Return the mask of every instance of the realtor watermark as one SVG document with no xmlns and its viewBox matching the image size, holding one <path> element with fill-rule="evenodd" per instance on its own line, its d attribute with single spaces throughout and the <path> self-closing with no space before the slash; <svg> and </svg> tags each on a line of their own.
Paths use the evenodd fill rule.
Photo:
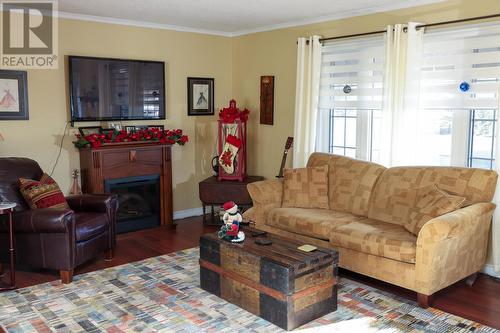
<svg viewBox="0 0 500 333">
<path fill-rule="evenodd" d="M 7 69 L 58 69 L 58 16 L 57 0 L 46 0 L 14 1 L 0 0 L 2 20 L 2 25 L 0 59 L 0 68 Z"/>
</svg>

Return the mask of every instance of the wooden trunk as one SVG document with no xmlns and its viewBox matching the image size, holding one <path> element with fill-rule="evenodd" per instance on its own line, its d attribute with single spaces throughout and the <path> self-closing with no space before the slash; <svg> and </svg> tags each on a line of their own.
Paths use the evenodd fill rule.
<svg viewBox="0 0 500 333">
<path fill-rule="evenodd" d="M 251 238 L 252 229 L 246 229 L 245 233 L 247 237 L 243 244 L 235 244 L 221 240 L 214 234 L 207 234 L 200 238 L 200 282 L 202 288 L 286 330 L 291 330 L 337 309 L 338 252 L 322 248 L 310 253 L 300 251 L 296 248 L 303 244 L 274 235 L 265 236 L 274 243 L 266 246 L 255 244 L 255 238 Z"/>
<path fill-rule="evenodd" d="M 83 193 L 104 193 L 104 186 L 105 180 L 136 176 L 153 175 L 158 174 L 160 177 L 160 215 L 161 225 L 173 225 L 172 184 L 172 176 L 171 145 L 163 144 L 156 142 L 126 142 L 120 143 L 106 144 L 99 148 L 84 148 L 80 149 L 80 163 L 82 186 Z"/>
</svg>

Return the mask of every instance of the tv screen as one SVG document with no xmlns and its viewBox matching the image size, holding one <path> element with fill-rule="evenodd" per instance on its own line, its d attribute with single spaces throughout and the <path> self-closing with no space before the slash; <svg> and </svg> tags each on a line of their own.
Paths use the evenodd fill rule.
<svg viewBox="0 0 500 333">
<path fill-rule="evenodd" d="M 165 85 L 164 62 L 114 59 L 74 56 L 69 56 L 69 73 L 71 116 L 71 121 L 128 120 L 146 120 L 165 119 Z"/>
</svg>

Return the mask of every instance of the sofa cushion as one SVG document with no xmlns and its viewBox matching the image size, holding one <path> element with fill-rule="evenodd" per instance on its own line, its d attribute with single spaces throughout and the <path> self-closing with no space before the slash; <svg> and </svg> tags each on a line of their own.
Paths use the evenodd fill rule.
<svg viewBox="0 0 500 333">
<path fill-rule="evenodd" d="M 407 231 L 404 227 L 397 225 L 367 218 L 364 218 L 347 224 L 339 224 L 332 226 L 330 242 L 333 246 L 338 246 L 349 249 L 390 259 L 411 263 L 415 263 L 416 253 L 416 243 L 417 237 Z"/>
<path fill-rule="evenodd" d="M 391 207 L 387 205 L 390 197 L 409 190 L 420 188 L 435 184 L 441 189 L 451 194 L 466 197 L 465 205 L 481 202 L 490 202 L 493 198 L 495 190 L 497 178 L 497 172 L 490 170 L 469 168 L 453 167 L 396 167 L 385 170 L 379 178 L 372 194 L 368 216 L 370 218 L 386 222 L 403 225 L 409 221 L 400 218 L 408 208 L 404 204 Z"/>
<path fill-rule="evenodd" d="M 293 169 L 286 169 L 284 172 L 284 183 L 282 207 L 315 208 L 329 209 L 328 192 L 328 165 L 323 166 Z"/>
<path fill-rule="evenodd" d="M 415 205 L 410 210 L 408 218 L 408 222 L 404 224 L 405 229 L 417 236 L 421 229 L 427 221 L 439 216 L 453 211 L 461 207 L 465 199 L 464 197 L 451 195 L 440 189 L 435 184 L 415 190 Z"/>
<path fill-rule="evenodd" d="M 78 242 L 87 240 L 97 236 L 107 230 L 107 218 L 106 214 L 102 213 L 75 213 L 76 235 L 76 241 Z"/>
<path fill-rule="evenodd" d="M 343 156 L 320 153 L 312 153 L 308 161 L 307 167 L 329 165 L 329 197 L 330 209 L 338 211 L 346 212 L 361 216 L 367 216 L 371 194 L 379 177 L 386 168 L 380 165 L 374 163 L 358 160 Z"/>
<path fill-rule="evenodd" d="M 345 224 L 362 218 L 353 215 L 349 213 L 339 212 L 323 209 L 286 208 L 275 208 L 270 210 L 267 216 L 266 223 L 268 225 L 283 230 L 307 236 L 325 240 L 329 240 L 330 236 L 330 232 L 333 225 Z"/>
</svg>

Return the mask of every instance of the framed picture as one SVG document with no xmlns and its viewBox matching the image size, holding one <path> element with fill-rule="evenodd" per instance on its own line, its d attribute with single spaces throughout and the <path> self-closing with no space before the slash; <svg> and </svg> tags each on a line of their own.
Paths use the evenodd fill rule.
<svg viewBox="0 0 500 333">
<path fill-rule="evenodd" d="M 102 128 L 101 126 L 91 126 L 89 127 L 79 127 L 78 129 L 80 133 L 82 136 L 86 136 L 92 134 L 101 134 L 103 129 Z"/>
<path fill-rule="evenodd" d="M 127 133 L 131 133 L 136 131 L 136 126 L 132 125 L 128 125 L 130 126 L 125 126 L 124 128 Z"/>
<path fill-rule="evenodd" d="M 187 77 L 188 91 L 188 116 L 207 115 L 214 115 L 214 78 L 203 78 Z"/>
<path fill-rule="evenodd" d="M 99 133 L 107 135 L 110 133 L 113 133 L 115 129 L 113 128 L 100 128 Z"/>
<path fill-rule="evenodd" d="M 149 129 L 153 129 L 164 130 L 164 125 L 148 125 L 147 128 Z"/>
<path fill-rule="evenodd" d="M 0 70 L 0 120 L 28 120 L 29 118 L 28 102 L 27 79 L 27 71 Z"/>
</svg>

